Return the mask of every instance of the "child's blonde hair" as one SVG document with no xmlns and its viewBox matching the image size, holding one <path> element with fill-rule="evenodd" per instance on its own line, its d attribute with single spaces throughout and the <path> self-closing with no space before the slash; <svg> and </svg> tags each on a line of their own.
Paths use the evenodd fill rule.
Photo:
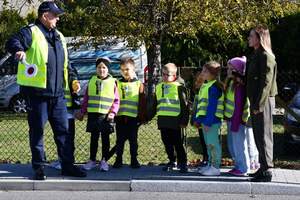
<svg viewBox="0 0 300 200">
<path fill-rule="evenodd" d="M 215 61 L 210 61 L 206 63 L 205 63 L 203 67 L 204 68 L 206 68 L 210 73 L 211 74 L 215 76 L 216 77 L 218 77 L 220 73 L 221 69 L 221 67 L 220 63 L 219 63 Z"/>
<path fill-rule="evenodd" d="M 169 63 L 165 64 L 162 68 L 162 70 L 169 71 L 167 72 L 171 73 L 171 75 L 176 75 L 177 71 L 177 66 L 173 63 Z"/>
<path fill-rule="evenodd" d="M 219 63 L 216 61 L 210 61 L 206 63 L 205 63 L 203 67 L 204 68 L 206 68 L 209 72 L 209 73 L 213 75 L 217 81 L 216 80 L 216 84 L 223 92 L 224 88 L 224 84 L 221 82 L 220 77 L 221 67 L 220 63 Z"/>
</svg>

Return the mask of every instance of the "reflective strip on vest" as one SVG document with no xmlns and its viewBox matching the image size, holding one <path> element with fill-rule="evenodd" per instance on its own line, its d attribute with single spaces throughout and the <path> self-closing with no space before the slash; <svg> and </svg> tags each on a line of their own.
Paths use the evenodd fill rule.
<svg viewBox="0 0 300 200">
<path fill-rule="evenodd" d="M 119 116 L 124 116 L 137 117 L 138 113 L 138 112 L 139 92 L 141 84 L 141 82 L 140 81 L 128 82 L 124 82 L 118 81 L 118 88 L 120 99 L 120 106 L 119 110 L 117 114 Z"/>
<path fill-rule="evenodd" d="M 48 43 L 44 35 L 40 29 L 35 25 L 30 27 L 32 34 L 32 43 L 30 48 L 26 52 L 26 59 L 27 63 L 31 64 L 35 64 L 37 67 L 37 74 L 34 76 L 29 76 L 27 72 L 26 66 L 19 61 L 18 67 L 17 78 L 17 82 L 19 85 L 26 86 L 41 88 L 47 88 L 47 73 L 48 51 Z M 67 89 L 68 87 L 68 57 L 66 45 L 64 36 L 58 31 L 57 32 L 61 38 L 64 50 L 64 88 Z"/>
<path fill-rule="evenodd" d="M 235 96 L 235 92 L 233 88 L 233 81 L 230 81 L 229 86 L 226 93 L 225 98 L 225 109 L 224 113 L 225 117 L 230 118 L 232 117 L 235 109 L 235 99 L 234 101 Z M 243 110 L 242 121 L 246 123 L 247 122 L 250 115 L 250 103 L 248 98 L 246 98 L 246 102 L 245 102 Z"/>
<path fill-rule="evenodd" d="M 209 96 L 209 92 L 208 94 L 209 89 L 216 81 L 216 80 L 205 83 L 204 83 L 200 89 L 198 95 L 198 101 L 196 117 L 203 116 L 205 116 L 207 112 L 207 108 L 209 100 L 208 101 Z M 215 116 L 221 119 L 223 119 L 224 111 L 224 97 L 223 92 L 221 96 L 222 97 L 219 97 L 215 114 Z"/>
<path fill-rule="evenodd" d="M 72 105 L 72 98 L 69 90 L 64 90 L 65 95 L 64 96 L 66 100 L 66 105 L 67 107 L 71 107 Z"/>
<path fill-rule="evenodd" d="M 178 86 L 181 85 L 177 82 L 165 83 L 164 82 L 157 85 L 156 88 L 157 106 L 157 115 L 160 116 L 178 116 L 180 113 L 181 109 L 180 107 L 180 103 L 178 91 Z"/>
<path fill-rule="evenodd" d="M 98 79 L 97 76 L 93 76 L 90 80 L 88 86 L 88 105 L 87 110 L 88 112 L 106 114 L 108 113 L 110 109 L 113 104 L 115 97 L 114 95 L 115 79 L 110 77 L 104 80 Z"/>
</svg>

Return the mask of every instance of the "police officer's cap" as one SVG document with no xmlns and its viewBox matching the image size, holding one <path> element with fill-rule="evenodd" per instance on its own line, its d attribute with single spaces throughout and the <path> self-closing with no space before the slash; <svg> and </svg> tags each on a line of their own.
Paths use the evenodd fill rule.
<svg viewBox="0 0 300 200">
<path fill-rule="evenodd" d="M 43 1 L 45 2 L 41 3 L 38 9 L 38 12 L 41 13 L 47 12 L 51 12 L 55 14 L 60 15 L 64 13 L 64 10 L 58 7 L 55 3 L 56 2 L 50 1 Z"/>
</svg>

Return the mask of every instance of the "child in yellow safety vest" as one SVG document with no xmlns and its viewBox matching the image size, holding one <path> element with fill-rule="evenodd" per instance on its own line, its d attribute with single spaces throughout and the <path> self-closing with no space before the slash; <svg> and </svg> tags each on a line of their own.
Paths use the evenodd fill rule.
<svg viewBox="0 0 300 200">
<path fill-rule="evenodd" d="M 166 166 L 163 167 L 163 170 L 167 170 L 171 169 L 176 166 L 176 161 L 175 152 L 176 150 L 177 162 L 177 167 L 181 173 L 187 172 L 187 159 L 186 152 L 183 145 L 182 129 L 186 127 L 188 123 L 189 117 L 188 98 L 188 94 L 186 89 L 183 84 L 179 82 L 176 73 L 177 73 L 177 69 L 176 65 L 172 63 L 168 63 L 162 67 L 162 81 L 156 87 L 155 91 L 154 104 L 154 108 L 156 108 L 157 120 L 158 128 L 161 132 L 161 136 L 169 161 Z"/>
<path fill-rule="evenodd" d="M 227 132 L 228 130 L 227 139 L 227 145 L 232 158 L 234 159 L 234 168 L 227 173 L 237 176 L 244 176 L 249 172 L 252 167 L 257 167 L 258 155 L 255 144 L 253 134 L 250 127 L 247 127 L 247 123 L 249 119 L 250 115 L 250 104 L 248 99 L 246 95 L 245 74 L 246 64 L 246 57 L 245 56 L 241 57 L 237 57 L 233 58 L 228 61 L 228 68 L 225 95 L 225 109 L 224 114 L 227 121 Z M 255 157 L 251 156 L 251 162 L 250 157 L 255 151 L 257 152 Z M 252 161 L 254 166 L 250 166 Z"/>
<path fill-rule="evenodd" d="M 118 111 L 120 102 L 118 90 L 117 86 L 116 81 L 108 72 L 108 68 L 110 60 L 106 57 L 96 59 L 96 74 L 89 81 L 85 96 L 84 97 L 81 109 L 81 111 L 76 114 L 76 117 L 81 120 L 86 112 L 88 113 L 87 127 L 86 131 L 91 133 L 90 148 L 90 160 L 82 168 L 86 170 L 90 170 L 96 167 L 96 157 L 98 146 L 98 141 L 101 132 L 102 146 L 102 158 L 99 165 L 101 171 L 109 171 L 109 166 L 107 162 L 109 158 L 110 142 L 109 136 L 114 130 L 114 129 L 111 123 Z"/>
<path fill-rule="evenodd" d="M 135 64 L 133 58 L 125 58 L 121 60 L 120 66 L 122 77 L 117 83 L 120 96 L 120 106 L 119 110 L 115 119 L 116 123 L 116 154 L 117 156 L 114 164 L 113 165 L 114 168 L 121 168 L 123 164 L 123 160 L 122 158 L 124 149 L 124 145 L 127 139 L 129 141 L 130 149 L 131 161 L 130 166 L 133 168 L 140 168 L 140 164 L 137 159 L 138 151 L 138 145 L 137 141 L 138 137 L 138 129 L 139 125 L 145 121 L 145 113 L 146 104 L 144 86 L 137 78 L 135 71 Z"/>
<path fill-rule="evenodd" d="M 223 104 L 224 102 L 223 87 L 219 81 L 217 81 L 219 76 L 220 70 L 221 69 L 220 64 L 214 61 L 210 61 L 203 66 L 202 73 L 205 83 L 201 87 L 199 91 L 197 109 L 196 116 L 194 120 L 194 124 L 197 128 L 201 125 L 203 130 L 204 138 L 206 145 L 209 157 L 208 161 L 208 165 L 199 168 L 198 172 L 203 175 L 208 176 L 220 175 L 221 153 L 221 145 L 219 135 L 221 124 L 223 117 L 224 106 Z"/>
</svg>

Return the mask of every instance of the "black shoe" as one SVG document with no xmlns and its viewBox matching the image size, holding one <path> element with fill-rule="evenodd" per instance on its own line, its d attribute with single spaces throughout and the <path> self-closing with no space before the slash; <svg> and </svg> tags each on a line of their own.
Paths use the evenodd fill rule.
<svg viewBox="0 0 300 200">
<path fill-rule="evenodd" d="M 114 163 L 112 167 L 115 168 L 121 168 L 123 166 L 122 159 L 116 158 L 116 161 Z"/>
<path fill-rule="evenodd" d="M 258 176 L 262 174 L 262 170 L 260 169 L 258 169 L 255 173 L 251 173 L 247 175 L 250 177 L 254 177 Z"/>
<path fill-rule="evenodd" d="M 137 159 L 132 159 L 131 162 L 131 168 L 135 168 L 136 169 L 141 167 L 141 166 Z"/>
<path fill-rule="evenodd" d="M 41 167 L 35 170 L 34 171 L 35 174 L 34 175 L 33 179 L 36 180 L 46 180 L 47 178 L 44 172 L 44 171 L 43 167 Z"/>
<path fill-rule="evenodd" d="M 272 173 L 269 171 L 266 171 L 262 172 L 256 176 L 249 180 L 252 182 L 271 182 L 272 178 Z"/>
<path fill-rule="evenodd" d="M 173 169 L 175 166 L 176 168 L 176 163 L 174 162 L 169 162 L 161 169 L 164 171 L 169 171 Z"/>
<path fill-rule="evenodd" d="M 61 173 L 64 176 L 81 177 L 85 177 L 87 176 L 86 172 L 85 172 L 77 166 L 73 165 L 71 165 L 67 167 L 63 167 Z"/>
<path fill-rule="evenodd" d="M 187 165 L 185 164 L 179 164 L 178 166 L 180 174 L 181 173 L 187 173 L 188 171 Z"/>
</svg>

